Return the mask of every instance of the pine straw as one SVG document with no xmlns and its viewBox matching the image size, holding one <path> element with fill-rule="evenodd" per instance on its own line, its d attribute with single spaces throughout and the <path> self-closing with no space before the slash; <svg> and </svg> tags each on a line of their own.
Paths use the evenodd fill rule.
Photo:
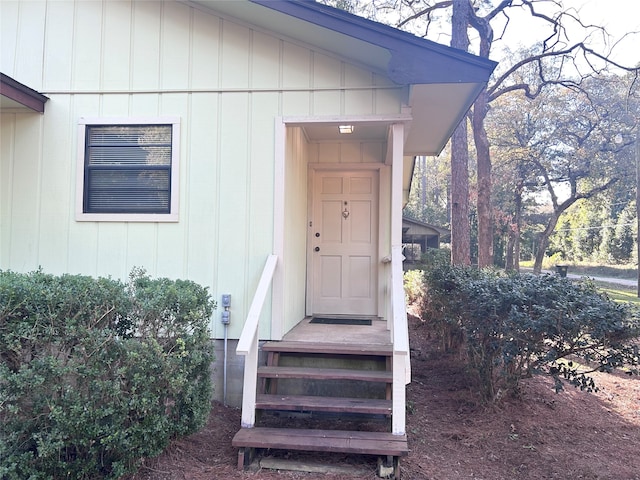
<svg viewBox="0 0 640 480">
<path fill-rule="evenodd" d="M 490 406 L 480 404 L 457 357 L 441 353 L 419 319 L 411 316 L 410 325 L 413 380 L 407 391 L 407 430 L 411 452 L 401 463 L 402 479 L 477 479 L 496 480 L 529 479 L 640 480 L 640 379 L 622 374 L 595 374 L 596 380 L 601 390 L 594 395 L 570 388 L 557 395 L 550 379 L 537 377 L 524 381 L 520 399 L 507 398 Z M 276 472 L 264 470 L 240 472 L 236 469 L 237 451 L 231 447 L 231 440 L 240 424 L 240 410 L 214 403 L 209 423 L 202 431 L 174 442 L 159 458 L 146 459 L 139 471 L 128 480 L 273 479 L 375 479 L 375 459 L 364 457 L 309 455 L 303 457 L 310 461 L 330 461 L 336 464 L 354 465 L 370 474 L 354 476 L 292 472 Z"/>
</svg>

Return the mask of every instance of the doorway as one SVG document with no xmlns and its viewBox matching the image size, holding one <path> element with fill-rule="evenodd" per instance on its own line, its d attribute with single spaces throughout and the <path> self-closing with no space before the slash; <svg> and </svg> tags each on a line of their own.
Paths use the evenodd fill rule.
<svg viewBox="0 0 640 480">
<path fill-rule="evenodd" d="M 342 315 L 369 316 L 377 315 L 378 249 L 378 211 L 379 171 L 366 169 L 350 171 L 342 170 L 319 170 L 313 171 L 309 226 L 307 245 L 309 249 L 308 284 L 309 314 L 336 316 Z"/>
</svg>

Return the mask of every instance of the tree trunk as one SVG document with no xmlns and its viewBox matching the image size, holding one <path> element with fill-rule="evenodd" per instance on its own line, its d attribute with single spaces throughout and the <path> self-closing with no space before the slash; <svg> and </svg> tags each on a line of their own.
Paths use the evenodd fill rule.
<svg viewBox="0 0 640 480">
<path fill-rule="evenodd" d="M 516 231 L 514 235 L 514 249 L 513 256 L 514 254 L 513 265 L 513 269 L 518 272 L 520 271 L 520 257 L 521 247 L 520 242 L 521 244 L 520 237 L 520 227 L 518 226 Z"/>
<path fill-rule="evenodd" d="M 493 265 L 493 221 L 491 195 L 492 184 L 491 175 L 491 163 L 489 145 L 486 131 L 484 127 L 484 119 L 488 110 L 486 88 L 475 101 L 473 112 L 473 132 L 477 155 L 477 182 L 478 196 L 477 200 L 478 222 L 478 264 L 480 268 Z"/>
<path fill-rule="evenodd" d="M 493 266 L 493 214 L 491 197 L 492 189 L 492 171 L 489 143 L 484 123 L 488 110 L 488 98 L 486 85 L 474 103 L 472 123 L 477 160 L 477 187 L 478 235 L 478 264 L 479 268 Z M 487 18 L 476 17 L 474 12 L 469 18 L 480 37 L 479 57 L 489 58 L 491 48 L 493 40 L 493 31 Z"/>
<path fill-rule="evenodd" d="M 451 260 L 453 265 L 470 265 L 470 259 L 469 193 L 468 151 L 467 125 L 465 116 L 455 130 L 451 139 Z M 451 46 L 461 50 L 467 51 L 469 44 L 467 32 L 471 6 L 468 0 L 454 0 L 452 16 L 452 37 Z"/>
<path fill-rule="evenodd" d="M 509 271 L 514 270 L 514 259 L 515 241 L 516 237 L 513 230 L 509 229 L 507 237 L 507 243 L 505 251 L 505 270 Z"/>
<path fill-rule="evenodd" d="M 522 222 L 522 196 L 523 186 L 521 181 L 519 180 L 515 195 L 515 227 L 514 232 L 513 267 L 515 271 L 520 271 L 520 251 L 521 247 L 520 242 L 520 238 Z"/>
<path fill-rule="evenodd" d="M 541 272 L 543 260 L 546 253 L 547 248 L 549 244 L 549 239 L 551 235 L 554 231 L 558 221 L 560 214 L 555 212 L 551 217 L 545 229 L 540 236 L 538 241 L 537 250 L 534 263 L 533 272 L 535 274 L 540 274 Z"/>
<path fill-rule="evenodd" d="M 469 191 L 467 130 L 466 119 L 463 119 L 454 132 L 451 142 L 451 260 L 453 265 L 470 265 L 470 235 L 469 212 Z"/>
<path fill-rule="evenodd" d="M 420 159 L 421 185 L 421 193 L 420 206 L 419 219 L 422 221 L 426 221 L 425 214 L 425 209 L 427 198 L 427 183 L 426 156 L 421 156 Z"/>
<path fill-rule="evenodd" d="M 513 198 L 514 205 L 513 220 L 508 232 L 508 238 L 507 257 L 505 263 L 505 269 L 519 271 L 520 267 L 519 261 L 520 259 L 520 238 L 522 218 L 522 202 L 523 182 L 521 178 L 521 165 L 519 165 L 517 170 L 520 178 L 516 183 L 516 187 Z"/>
</svg>

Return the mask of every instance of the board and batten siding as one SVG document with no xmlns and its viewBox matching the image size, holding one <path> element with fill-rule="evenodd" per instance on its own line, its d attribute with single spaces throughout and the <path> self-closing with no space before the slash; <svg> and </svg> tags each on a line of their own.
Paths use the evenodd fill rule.
<svg viewBox="0 0 640 480">
<path fill-rule="evenodd" d="M 48 96 L 44 115 L 2 111 L 0 156 L 0 268 L 27 272 L 41 267 L 45 272 L 83 274 L 126 279 L 133 267 L 144 267 L 150 275 L 190 279 L 207 286 L 217 301 L 222 293 L 232 293 L 232 318 L 229 336 L 237 339 L 266 257 L 273 251 L 275 118 L 293 116 L 399 114 L 404 93 L 383 76 L 330 55 L 177 1 L 0 1 L 0 71 Z M 179 117 L 181 121 L 178 223 L 84 222 L 75 221 L 76 167 L 78 152 L 78 120 L 83 117 Z M 380 144 L 310 144 L 299 128 L 290 135 L 297 163 L 287 163 L 287 202 L 293 202 L 284 241 L 301 260 L 287 271 L 284 296 L 291 300 L 287 323 L 304 307 L 304 297 L 295 300 L 303 283 L 306 234 L 297 222 L 306 218 L 307 187 L 306 182 L 307 162 L 319 162 L 331 155 L 332 161 L 378 161 L 386 147 Z M 223 336 L 218 309 L 211 323 L 214 337 Z M 269 322 L 263 322 L 260 337 L 269 338 Z"/>
</svg>

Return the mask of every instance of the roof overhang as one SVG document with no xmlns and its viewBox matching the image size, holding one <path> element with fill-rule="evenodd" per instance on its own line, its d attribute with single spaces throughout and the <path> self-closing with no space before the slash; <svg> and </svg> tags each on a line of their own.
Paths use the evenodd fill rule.
<svg viewBox="0 0 640 480">
<path fill-rule="evenodd" d="M 8 76 L 4 74 L 0 73 L 0 110 L 5 111 L 33 112 L 44 113 L 44 105 L 48 99 L 47 97 Z"/>
<path fill-rule="evenodd" d="M 311 46 L 385 75 L 396 84 L 408 88 L 407 104 L 411 109 L 413 120 L 408 126 L 404 155 L 437 155 L 443 149 L 454 130 L 485 86 L 496 65 L 493 61 L 476 56 L 349 13 L 311 0 L 257 0 L 239 1 L 193 0 L 187 3 L 201 6 L 265 30 L 276 32 L 282 36 Z"/>
<path fill-rule="evenodd" d="M 449 230 L 435 225 L 424 222 L 419 221 L 405 216 L 404 215 L 402 220 L 403 226 L 403 232 L 405 233 L 419 235 L 434 235 L 445 236 L 450 234 Z"/>
</svg>

